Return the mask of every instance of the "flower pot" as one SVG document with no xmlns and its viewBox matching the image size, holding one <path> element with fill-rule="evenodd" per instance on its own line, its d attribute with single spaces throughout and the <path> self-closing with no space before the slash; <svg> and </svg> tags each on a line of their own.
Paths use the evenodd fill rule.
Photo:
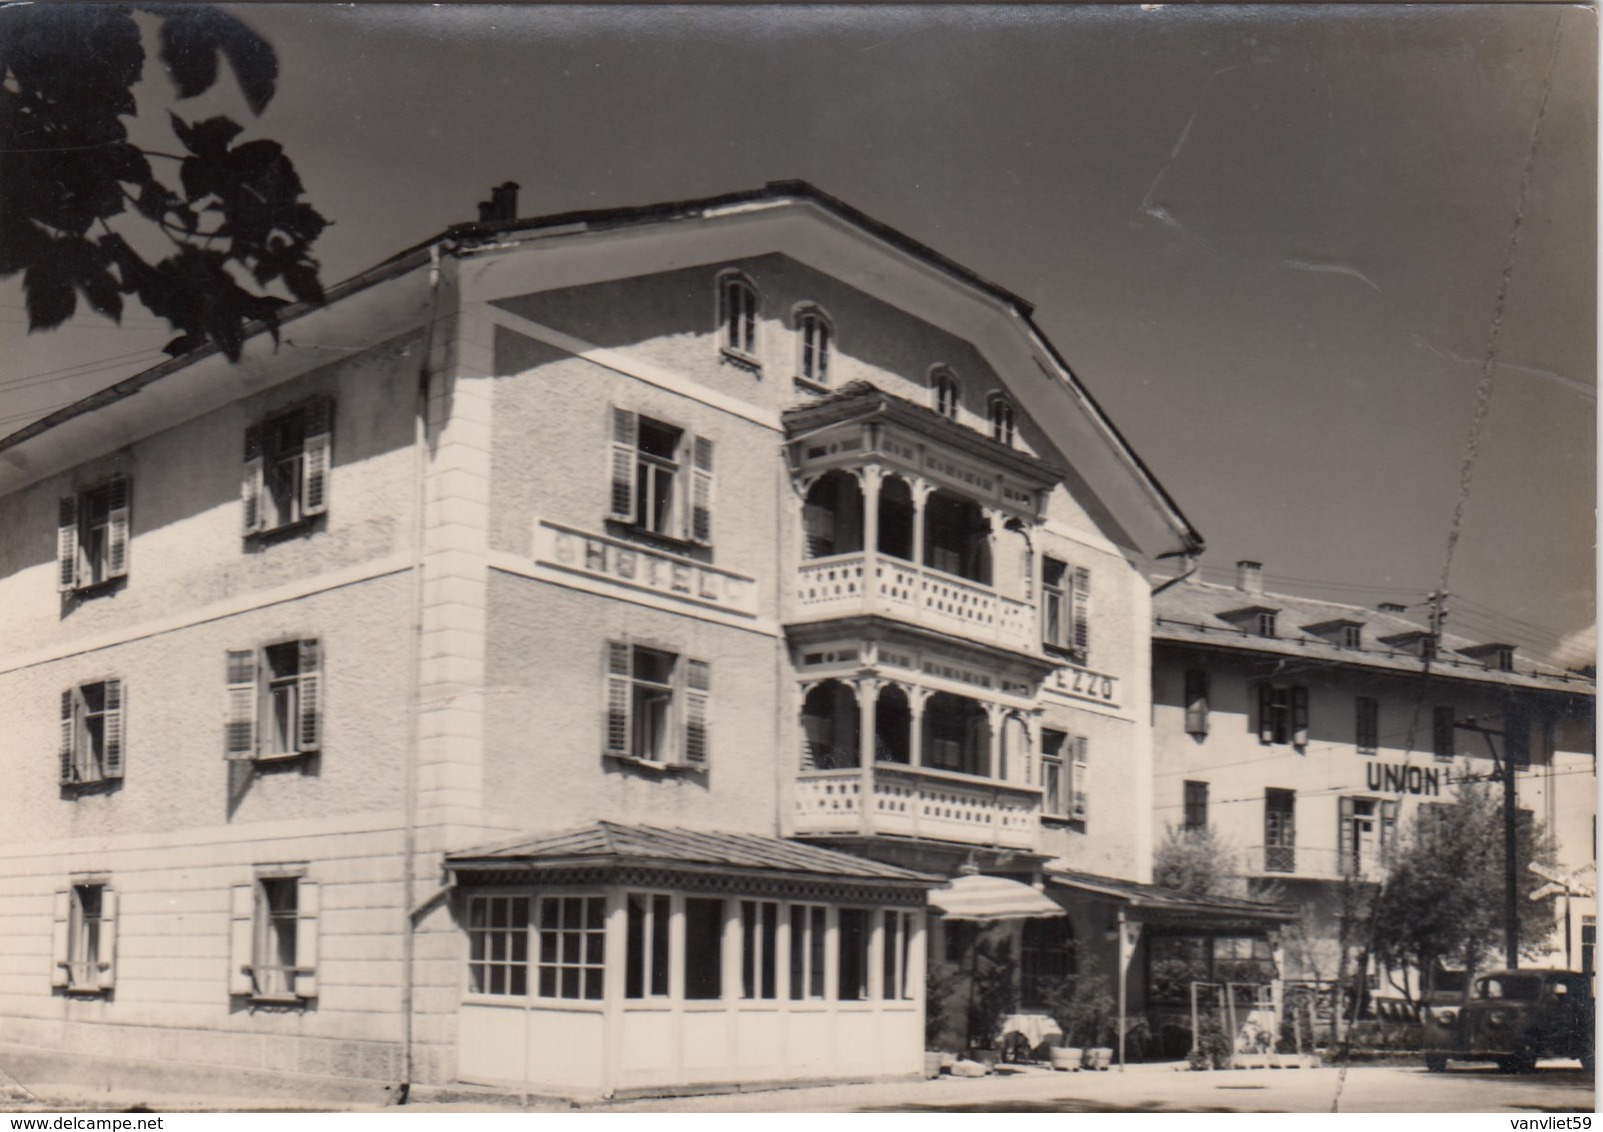
<svg viewBox="0 0 1603 1132">
<path fill-rule="evenodd" d="M 993 1048 L 979 1048 L 970 1050 L 970 1058 L 990 1068 L 994 1068 L 1001 1060 L 1000 1051 Z"/>
<path fill-rule="evenodd" d="M 941 1075 L 943 1064 L 943 1054 L 939 1051 L 926 1051 L 924 1055 L 924 1078 L 929 1079 L 937 1078 Z"/>
<path fill-rule="evenodd" d="M 1087 1068 L 1104 1071 L 1111 1067 L 1114 1051 L 1108 1047 L 1097 1047 L 1086 1051 L 1088 1059 Z"/>
<path fill-rule="evenodd" d="M 1054 1071 L 1078 1071 L 1082 1064 L 1082 1052 L 1079 1048 L 1050 1046 L 1048 1051 L 1051 1065 Z"/>
</svg>

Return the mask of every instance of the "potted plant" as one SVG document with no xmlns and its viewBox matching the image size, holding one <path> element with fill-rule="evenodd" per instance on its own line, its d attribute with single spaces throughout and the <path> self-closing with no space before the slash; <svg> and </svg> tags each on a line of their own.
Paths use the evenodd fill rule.
<svg viewBox="0 0 1603 1132">
<path fill-rule="evenodd" d="M 1114 1022 L 1115 1004 L 1109 981 L 1091 962 L 1084 962 L 1078 974 L 1055 980 L 1046 986 L 1044 996 L 1049 1011 L 1064 1033 L 1064 1046 L 1048 1048 L 1054 1069 L 1107 1068 L 1111 1061 L 1111 1049 L 1096 1044 L 1110 1032 Z"/>
</svg>

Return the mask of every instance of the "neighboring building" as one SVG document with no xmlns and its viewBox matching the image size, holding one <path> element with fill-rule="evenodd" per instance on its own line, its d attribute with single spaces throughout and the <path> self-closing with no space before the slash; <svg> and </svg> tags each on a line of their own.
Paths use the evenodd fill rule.
<svg viewBox="0 0 1603 1132">
<path fill-rule="evenodd" d="M 1156 557 L 1200 551 L 1200 540 L 1030 322 L 1024 302 L 802 184 L 706 201 L 518 222 L 505 186 L 482 224 L 459 227 L 332 290 L 325 308 L 291 310 L 277 343 L 257 332 L 238 366 L 205 351 L 151 369 L 0 440 L 0 770 L 0 1036 L 15 1067 L 31 1056 L 97 1079 L 127 1069 L 306 1091 L 323 1082 L 475 1083 L 573 1095 L 773 1080 L 911 1074 L 921 1067 L 927 890 L 969 866 L 1054 893 L 1070 915 L 1017 929 L 1027 1001 L 1070 964 L 1068 940 L 1113 957 L 1113 924 L 1147 917 L 1153 824 L 1148 575 Z M 1261 942 L 1274 918 L 1203 904 L 1162 910 L 1166 931 L 1225 917 Z"/>
<path fill-rule="evenodd" d="M 1154 598 L 1155 827 L 1213 828 L 1238 852 L 1247 877 L 1278 885 L 1311 915 L 1317 946 L 1289 956 L 1288 978 L 1330 980 L 1337 974 L 1334 950 L 1344 881 L 1379 879 L 1384 851 L 1421 805 L 1452 804 L 1457 778 L 1489 776 L 1506 754 L 1516 766 L 1518 806 L 1539 818 L 1551 837 L 1562 870 L 1595 870 L 1596 769 L 1594 731 L 1595 684 L 1591 679 L 1529 662 L 1509 643 L 1478 643 L 1423 628 L 1392 603 L 1374 610 L 1263 591 L 1260 564 L 1241 562 L 1235 588 L 1185 577 L 1157 587 Z M 1551 963 L 1591 967 L 1596 898 L 1574 897 L 1568 942 L 1560 931 L 1551 943 Z"/>
</svg>

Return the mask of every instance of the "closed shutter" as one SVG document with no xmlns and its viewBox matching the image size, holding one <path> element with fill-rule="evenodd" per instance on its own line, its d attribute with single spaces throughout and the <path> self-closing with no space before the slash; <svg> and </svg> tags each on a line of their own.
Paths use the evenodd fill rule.
<svg viewBox="0 0 1603 1132">
<path fill-rule="evenodd" d="M 253 993 L 254 983 L 251 971 L 254 960 L 253 947 L 256 906 L 256 884 L 233 885 L 231 893 L 230 943 L 228 973 L 228 994 L 233 995 L 249 995 Z"/>
<path fill-rule="evenodd" d="M 607 754 L 625 756 L 630 755 L 630 721 L 631 693 L 629 676 L 630 668 L 630 648 L 626 643 L 608 642 L 606 648 L 606 671 L 604 693 L 605 708 L 604 717 L 604 750 Z"/>
<path fill-rule="evenodd" d="M 1199 737 L 1209 734 L 1209 675 L 1206 671 L 1193 671 L 1185 673 L 1186 721 L 1186 732 Z"/>
<path fill-rule="evenodd" d="M 257 657 L 254 650 L 228 651 L 227 658 L 227 681 L 225 727 L 225 756 L 230 759 L 250 759 L 256 755 L 257 677 L 256 673 Z"/>
<path fill-rule="evenodd" d="M 297 906 L 294 993 L 301 998 L 313 998 L 318 995 L 317 976 L 319 941 L 319 917 L 320 909 L 319 884 L 301 877 L 297 883 Z"/>
<path fill-rule="evenodd" d="M 58 591 L 67 592 L 77 588 L 78 570 L 78 499 L 76 495 L 61 498 L 59 503 L 57 560 L 58 570 Z"/>
<path fill-rule="evenodd" d="M 1259 689 L 1259 710 L 1258 727 L 1260 742 L 1266 744 L 1273 743 L 1275 738 L 1275 701 L 1276 691 L 1270 684 L 1260 684 Z"/>
<path fill-rule="evenodd" d="M 331 431 L 332 401 L 327 397 L 314 400 L 305 408 L 302 456 L 302 515 L 311 516 L 326 513 L 327 507 L 331 450 Z"/>
<path fill-rule="evenodd" d="M 1088 663 L 1089 653 L 1089 570 L 1078 566 L 1074 572 L 1073 615 L 1073 647 L 1081 664 Z"/>
<path fill-rule="evenodd" d="M 264 529 L 265 519 L 262 504 L 264 465 L 264 428 L 260 425 L 253 425 L 246 429 L 244 461 L 241 487 L 243 519 L 243 533 L 248 536 Z"/>
<path fill-rule="evenodd" d="M 61 890 L 54 893 L 51 956 L 52 963 L 50 985 L 54 987 L 68 987 L 70 978 L 69 970 L 70 954 L 70 929 L 73 905 L 73 893 L 69 890 Z"/>
<path fill-rule="evenodd" d="M 709 748 L 710 664 L 707 660 L 688 659 L 686 663 L 685 720 L 685 759 L 687 763 L 704 767 L 708 762 Z"/>
<path fill-rule="evenodd" d="M 1298 686 L 1291 689 L 1292 701 L 1292 725 L 1293 729 L 1292 742 L 1296 747 L 1306 747 L 1309 741 L 1309 696 L 1307 687 Z"/>
<path fill-rule="evenodd" d="M 610 459 L 610 490 L 608 516 L 613 519 L 633 523 L 636 519 L 635 497 L 638 424 L 636 413 L 615 407 L 612 410 L 612 439 Z"/>
<path fill-rule="evenodd" d="M 1399 801 L 1394 799 L 1381 801 L 1381 819 L 1380 840 L 1383 852 L 1388 851 L 1394 842 L 1400 805 Z"/>
<path fill-rule="evenodd" d="M 124 732 L 123 720 L 124 702 L 120 679 L 108 679 L 104 685 L 104 701 L 103 734 L 104 747 L 101 771 L 102 777 L 109 779 L 120 779 L 123 775 L 123 754 Z"/>
<path fill-rule="evenodd" d="M 77 694 L 75 689 L 67 689 L 62 693 L 60 714 L 61 726 L 61 737 L 59 757 L 59 782 L 64 785 L 70 785 L 76 781 L 76 758 L 75 753 L 77 729 Z"/>
<path fill-rule="evenodd" d="M 113 988 L 115 980 L 115 967 L 117 924 L 117 893 L 108 887 L 103 887 L 100 896 L 100 918 L 98 940 L 98 953 L 95 958 L 99 989 L 106 990 Z"/>
<path fill-rule="evenodd" d="M 685 536 L 688 540 L 706 545 L 711 543 L 711 504 L 713 481 L 714 442 L 707 437 L 695 436 L 692 445 L 691 496 L 690 507 L 686 509 L 687 525 Z"/>
<path fill-rule="evenodd" d="M 320 747 L 320 738 L 322 706 L 320 694 L 320 648 L 318 640 L 301 640 L 299 647 L 298 673 L 299 693 L 299 718 L 297 722 L 297 750 L 304 752 L 317 751 Z"/>
<path fill-rule="evenodd" d="M 126 476 L 113 477 L 108 486 L 108 510 L 106 576 L 112 578 L 127 576 L 128 568 L 130 521 L 131 482 Z"/>
<path fill-rule="evenodd" d="M 1341 875 L 1354 875 L 1357 871 L 1357 863 L 1355 855 L 1354 825 L 1355 807 L 1353 798 L 1341 797 L 1339 801 L 1339 855 L 1338 870 Z"/>
</svg>

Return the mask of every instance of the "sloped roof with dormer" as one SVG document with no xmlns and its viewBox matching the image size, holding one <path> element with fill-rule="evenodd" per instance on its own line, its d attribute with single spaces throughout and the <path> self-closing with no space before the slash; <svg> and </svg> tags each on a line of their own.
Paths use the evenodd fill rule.
<svg viewBox="0 0 1603 1132">
<path fill-rule="evenodd" d="M 1427 662 L 1416 652 L 1388 646 L 1429 636 L 1429 630 L 1404 616 L 1375 609 L 1281 593 L 1249 591 L 1189 577 L 1162 587 L 1153 595 L 1154 640 L 1281 656 L 1295 656 L 1366 668 L 1418 673 Z M 1515 671 L 1503 671 L 1485 659 L 1485 644 L 1444 632 L 1436 656 L 1428 662 L 1432 676 L 1595 695 L 1595 682 L 1565 670 L 1516 657 Z M 1275 637 L 1261 636 L 1232 619 L 1245 605 L 1277 612 Z M 1357 648 L 1344 647 L 1319 633 L 1335 623 L 1361 623 L 1363 643 Z"/>
</svg>

